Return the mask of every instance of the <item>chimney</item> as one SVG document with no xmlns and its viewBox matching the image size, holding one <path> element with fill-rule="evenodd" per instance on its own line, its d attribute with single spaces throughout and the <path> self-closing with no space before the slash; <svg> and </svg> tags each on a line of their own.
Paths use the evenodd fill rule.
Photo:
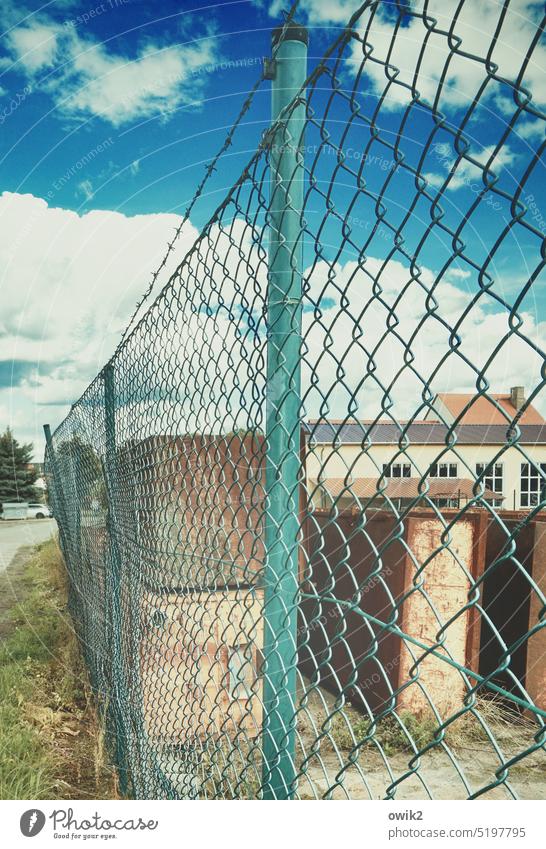
<svg viewBox="0 0 546 849">
<path fill-rule="evenodd" d="M 510 394 L 510 400 L 513 407 L 517 410 L 518 412 L 525 402 L 525 388 L 522 386 L 511 387 Z"/>
</svg>

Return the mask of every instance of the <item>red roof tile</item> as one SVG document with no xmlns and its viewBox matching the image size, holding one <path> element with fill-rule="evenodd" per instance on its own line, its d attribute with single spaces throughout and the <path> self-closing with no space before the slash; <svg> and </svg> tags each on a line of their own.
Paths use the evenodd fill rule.
<svg viewBox="0 0 546 849">
<path fill-rule="evenodd" d="M 474 393 L 439 393 L 438 397 L 456 420 L 469 403 L 472 404 L 457 423 L 461 424 L 505 424 L 516 416 L 517 410 L 512 404 L 510 395 L 489 393 L 489 396 L 479 396 Z M 534 406 L 529 405 L 518 421 L 518 424 L 543 424 L 546 422 Z M 491 399 L 495 401 L 502 409 L 506 415 L 497 408 Z"/>
</svg>

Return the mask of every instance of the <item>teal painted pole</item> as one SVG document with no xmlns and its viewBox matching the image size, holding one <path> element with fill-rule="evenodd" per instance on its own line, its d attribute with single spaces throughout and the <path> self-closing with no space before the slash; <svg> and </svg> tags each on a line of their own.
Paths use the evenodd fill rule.
<svg viewBox="0 0 546 849">
<path fill-rule="evenodd" d="M 125 687 L 125 677 L 123 657 L 123 647 L 121 641 L 121 556 L 118 540 L 118 529 L 116 523 L 116 511 L 115 506 L 118 493 L 117 480 L 117 456 L 115 414 L 115 388 L 114 369 L 111 363 L 104 368 L 103 377 L 104 383 L 105 423 L 105 473 L 109 508 L 108 513 L 108 523 L 111 573 L 110 577 L 111 599 L 112 653 L 112 664 L 114 684 L 114 701 L 113 710 L 116 728 L 116 757 L 120 781 L 120 788 L 122 795 L 126 795 L 128 786 L 127 763 L 127 743 L 125 729 L 126 708 Z"/>
<path fill-rule="evenodd" d="M 290 109 L 273 137 L 271 151 L 270 218 L 266 400 L 266 498 L 264 596 L 264 662 L 263 793 L 264 799 L 290 799 L 294 793 L 295 763 L 295 727 L 297 644 L 297 615 L 300 445 L 301 299 L 303 260 L 303 238 L 301 220 L 303 201 L 303 132 L 305 124 L 305 104 L 303 100 Z M 291 24 L 273 31 L 272 121 L 276 120 L 298 94 L 306 78 L 308 34 L 303 27 Z"/>
</svg>

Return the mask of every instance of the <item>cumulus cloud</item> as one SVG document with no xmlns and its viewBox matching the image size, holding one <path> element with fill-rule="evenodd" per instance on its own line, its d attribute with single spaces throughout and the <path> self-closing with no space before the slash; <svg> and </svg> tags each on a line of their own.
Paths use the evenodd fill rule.
<svg viewBox="0 0 546 849">
<path fill-rule="evenodd" d="M 542 41 L 533 46 L 533 40 L 543 13 L 542 5 L 526 0 L 513 0 L 506 11 L 503 4 L 486 0 L 466 0 L 462 7 L 459 0 L 416 0 L 410 4 L 412 14 L 405 17 L 394 38 L 393 21 L 398 9 L 394 4 L 371 4 L 361 15 L 354 27 L 366 44 L 366 51 L 372 50 L 371 57 L 366 61 L 364 72 L 379 97 L 387 89 L 383 109 L 397 109 L 409 104 L 413 84 L 423 100 L 430 104 L 434 101 L 442 75 L 446 70 L 438 109 L 469 106 L 486 77 L 485 62 L 491 47 L 490 65 L 498 65 L 498 75 L 514 83 L 518 78 L 527 50 L 531 53 L 521 84 L 532 91 L 534 102 L 544 105 L 546 101 L 546 47 Z M 297 11 L 313 26 L 342 26 L 363 5 L 359 0 L 344 0 L 334 3 L 329 0 L 301 0 Z M 354 40 L 350 63 L 354 71 L 359 69 L 364 57 L 361 43 Z M 481 98 L 499 98 L 499 88 L 494 84 L 488 86 Z M 273 0 L 269 7 L 271 14 L 278 17 L 282 7 L 280 0 Z M 505 90 L 508 113 L 513 113 L 517 107 Z M 385 67 L 388 59 L 390 67 L 388 76 Z M 493 48 L 494 33 L 498 37 Z"/>
<path fill-rule="evenodd" d="M 425 383 L 434 391 L 475 391 L 478 370 L 482 370 L 494 393 L 506 391 L 525 374 L 529 389 L 539 383 L 543 358 L 536 354 L 526 339 L 512 333 L 508 310 L 491 310 L 489 302 L 484 297 L 471 306 L 477 290 L 476 282 L 459 277 L 457 285 L 445 277 L 438 280 L 433 269 L 422 267 L 418 280 L 403 262 L 368 257 L 362 267 L 352 261 L 336 266 L 334 276 L 326 262 L 316 265 L 309 279 L 311 287 L 328 305 L 320 308 L 320 319 L 311 312 L 304 314 L 305 344 L 307 350 L 302 378 L 306 393 L 306 405 L 310 415 L 325 414 L 338 418 L 354 412 L 356 416 L 370 418 L 380 415 L 385 401 L 392 405 L 392 412 L 400 420 L 417 413 Z M 526 310 L 521 313 L 523 335 L 540 348 L 546 332 L 546 324 Z M 438 305 L 433 310 L 431 291 Z"/>
<path fill-rule="evenodd" d="M 0 361 L 24 361 L 34 368 L 34 376 L 25 378 L 15 386 L 4 385 L 0 390 L 0 406 L 11 409 L 12 422 L 23 428 L 23 438 L 40 439 L 40 427 L 35 433 L 31 424 L 36 414 L 40 425 L 49 419 L 53 425 L 66 411 L 66 405 L 75 400 L 113 351 L 138 299 L 147 286 L 164 253 L 169 236 L 180 223 L 179 216 L 168 214 L 126 216 L 118 212 L 97 210 L 81 215 L 69 210 L 49 207 L 41 198 L 4 192 L 0 197 L 0 287 L 2 302 L 0 325 Z M 170 259 L 158 284 L 165 281 L 196 236 L 195 228 L 187 224 L 180 238 L 176 255 Z"/>
<path fill-rule="evenodd" d="M 52 67 L 58 55 L 60 37 L 62 33 L 62 28 L 54 24 L 42 24 L 35 22 L 28 25 L 15 28 L 7 36 L 13 58 L 31 75 L 44 69 Z"/>
<path fill-rule="evenodd" d="M 41 15 L 15 27 L 6 34 L 5 41 L 12 63 L 10 70 L 23 72 L 33 83 L 52 96 L 58 109 L 64 114 L 80 118 L 96 116 L 117 127 L 136 119 L 167 113 L 182 105 L 198 101 L 207 77 L 199 74 L 218 59 L 213 38 L 205 37 L 184 44 L 164 45 L 149 41 L 139 47 L 135 55 L 129 56 L 113 50 L 87 36 L 82 38 L 74 27 L 63 26 Z"/>
<path fill-rule="evenodd" d="M 376 418 L 387 405 L 399 420 L 418 414 L 425 385 L 430 392 L 475 390 L 478 373 L 482 371 L 493 392 L 507 391 L 525 375 L 529 390 L 540 382 L 541 357 L 534 352 L 530 342 L 540 347 L 546 328 L 529 310 L 521 310 L 522 334 L 513 334 L 509 311 L 495 308 L 486 296 L 473 301 L 480 287 L 469 271 L 458 268 L 438 279 L 438 270 L 422 266 L 418 278 L 407 263 L 370 256 L 361 264 L 351 260 L 332 265 L 322 260 L 305 270 L 302 387 L 306 415 L 317 416 Z M 143 326 L 133 341 L 134 353 L 123 360 L 129 364 L 141 349 L 153 360 L 153 369 L 134 368 L 125 378 L 138 402 L 138 412 L 131 399 L 127 415 L 139 415 L 138 424 L 148 435 L 162 429 L 188 431 L 264 425 L 267 269 L 259 238 L 242 219 L 234 220 L 227 231 L 214 224 L 204 246 L 193 254 L 177 282 L 178 299 L 166 304 L 161 316 L 162 333 L 156 337 L 149 331 L 153 324 Z M 205 249 L 208 243 L 215 244 L 214 256 Z"/>
<path fill-rule="evenodd" d="M 305 270 L 302 384 L 306 414 L 371 418 L 381 415 L 386 402 L 400 420 L 418 412 L 425 382 L 432 392 L 473 390 L 480 369 L 497 393 L 520 383 L 524 373 L 528 391 L 539 383 L 542 358 L 534 353 L 531 342 L 540 347 L 546 328 L 529 310 L 520 310 L 520 334 L 513 334 L 510 315 L 484 296 L 472 304 L 479 287 L 472 273 L 457 267 L 437 280 L 438 269 L 421 267 L 419 276 L 404 262 L 368 256 L 361 266 L 353 259 L 333 266 L 322 260 Z M 0 405 L 23 437 L 41 443 L 40 428 L 44 420 L 56 425 L 110 356 L 139 296 L 162 255 L 167 235 L 181 220 L 174 215 L 125 216 L 115 212 L 97 211 L 82 215 L 50 207 L 37 197 L 5 194 L 0 199 L 0 253 L 3 307 L 0 343 L 0 361 L 25 363 L 16 386 L 0 389 Z M 124 348 L 116 369 L 121 380 L 120 425 L 123 436 L 244 426 L 264 422 L 267 270 L 263 234 L 238 217 L 225 229 L 213 224 L 206 242 L 190 254 L 160 306 L 145 314 Z M 189 225 L 165 273 L 164 282 L 199 234 Z"/>
<path fill-rule="evenodd" d="M 519 122 L 516 128 L 516 131 L 519 137 L 525 140 L 543 139 L 545 130 L 543 120 L 527 120 L 529 121 Z"/>
</svg>

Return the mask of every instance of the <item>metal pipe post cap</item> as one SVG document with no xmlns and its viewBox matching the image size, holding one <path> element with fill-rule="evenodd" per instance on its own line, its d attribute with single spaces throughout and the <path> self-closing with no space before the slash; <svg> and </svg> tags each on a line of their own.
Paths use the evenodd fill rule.
<svg viewBox="0 0 546 849">
<path fill-rule="evenodd" d="M 282 25 L 276 28 L 272 31 L 272 45 L 275 46 L 282 41 L 292 40 L 293 41 L 299 41 L 308 46 L 309 42 L 309 34 L 307 28 L 301 25 L 295 23 L 291 23 L 287 25 Z"/>
</svg>

